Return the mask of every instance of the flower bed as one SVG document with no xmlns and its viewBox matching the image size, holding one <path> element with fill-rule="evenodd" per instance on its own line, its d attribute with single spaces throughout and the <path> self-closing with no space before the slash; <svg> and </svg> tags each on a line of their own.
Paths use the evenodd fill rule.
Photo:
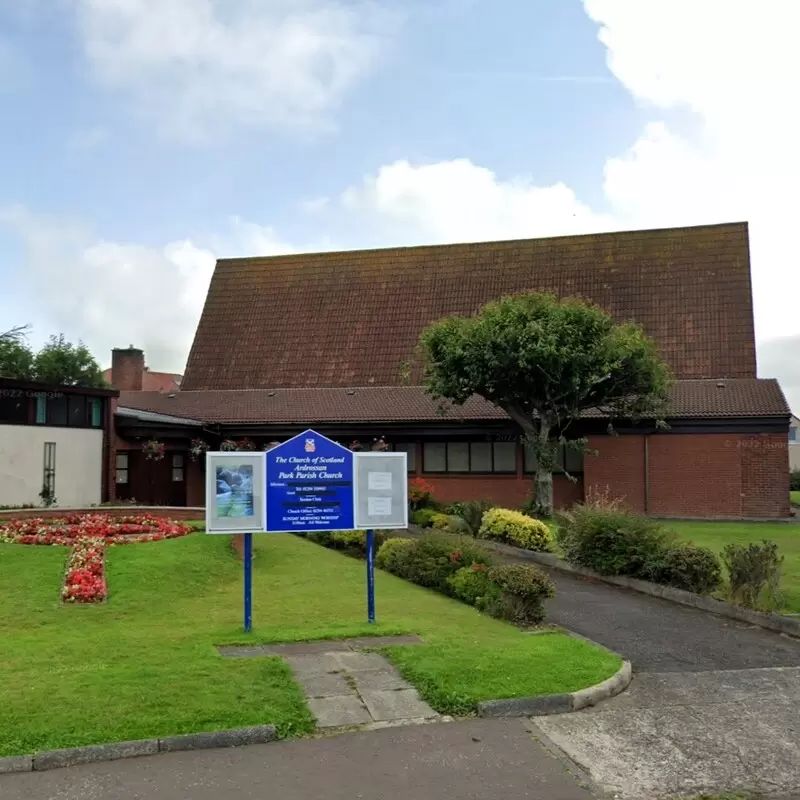
<svg viewBox="0 0 800 800">
<path fill-rule="evenodd" d="M 104 550 L 103 541 L 99 539 L 80 538 L 74 541 L 73 548 L 68 559 L 64 583 L 61 596 L 64 602 L 73 603 L 99 603 L 105 601 L 107 594 L 106 582 L 104 576 Z"/>
<path fill-rule="evenodd" d="M 72 547 L 67 564 L 61 595 L 63 601 L 69 603 L 101 603 L 107 598 L 107 587 L 104 575 L 105 547 L 177 538 L 193 532 L 190 526 L 146 514 L 117 517 L 99 513 L 87 513 L 48 519 L 42 518 L 15 520 L 0 525 L 0 542 L 31 545 L 59 545 Z"/>
<path fill-rule="evenodd" d="M 96 539 L 110 545 L 162 540 L 186 535 L 193 530 L 190 526 L 146 514 L 117 517 L 99 513 L 69 515 L 64 517 L 47 519 L 43 518 L 16 520 L 0 524 L 0 542 L 37 545 L 74 545 L 79 539 Z"/>
</svg>

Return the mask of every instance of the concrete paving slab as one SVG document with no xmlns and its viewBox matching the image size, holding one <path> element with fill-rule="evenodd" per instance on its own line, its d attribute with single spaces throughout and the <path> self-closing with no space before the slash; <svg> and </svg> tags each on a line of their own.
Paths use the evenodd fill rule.
<svg viewBox="0 0 800 800">
<path fill-rule="evenodd" d="M 315 698 L 336 696 L 355 695 L 356 691 L 351 682 L 347 680 L 342 673 L 335 673 L 333 674 L 317 674 L 304 676 L 301 683 L 303 690 L 308 698 Z"/>
<path fill-rule="evenodd" d="M 800 758 L 796 747 L 800 737 L 800 669 L 767 669 L 697 673 L 642 674 L 635 677 L 628 692 L 599 706 L 575 714 L 535 719 L 532 723 L 569 756 L 584 767 L 601 787 L 623 800 L 645 800 L 738 790 L 756 790 L 772 796 L 797 796 L 800 792 Z M 754 688 L 751 696 L 747 692 L 747 686 Z"/>
<path fill-rule="evenodd" d="M 368 723 L 374 721 L 369 712 L 357 695 L 348 695 L 318 698 L 309 698 L 307 702 L 310 710 L 317 722 L 319 728 L 343 727 Z"/>
<path fill-rule="evenodd" d="M 331 658 L 337 663 L 339 669 L 344 669 L 346 672 L 354 674 L 362 671 L 373 671 L 387 668 L 390 664 L 384 657 L 377 653 L 351 652 L 344 653 L 335 653 L 331 654 Z"/>
<path fill-rule="evenodd" d="M 430 717 L 437 716 L 436 712 L 420 698 L 416 689 L 406 689 L 398 691 L 362 691 L 361 696 L 370 714 L 375 721 L 383 721 Z"/>
<path fill-rule="evenodd" d="M 0 775 L 0 796 L 5 800 L 217 800 L 224 797 L 239 800 L 465 800 L 593 800 L 590 791 L 582 786 L 573 766 L 533 741 L 520 720 L 470 720 L 451 724 L 412 726 L 223 750 L 175 753 L 100 764 L 90 764 L 52 772 Z"/>
<path fill-rule="evenodd" d="M 394 691 L 414 688 L 411 684 L 402 678 L 396 670 L 387 668 L 378 670 L 360 671 L 354 674 L 354 678 L 359 692 L 370 691 Z"/>
<path fill-rule="evenodd" d="M 326 674 L 342 671 L 342 667 L 336 659 L 336 653 L 326 653 L 325 654 L 311 655 L 289 656 L 285 658 L 296 677 L 302 681 L 303 677 Z"/>
</svg>

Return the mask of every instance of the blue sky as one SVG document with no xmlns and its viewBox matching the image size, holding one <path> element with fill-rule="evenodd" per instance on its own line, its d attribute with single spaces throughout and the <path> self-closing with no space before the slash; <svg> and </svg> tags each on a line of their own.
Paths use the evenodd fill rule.
<svg viewBox="0 0 800 800">
<path fill-rule="evenodd" d="M 800 175 L 794 116 L 784 100 L 800 72 L 790 32 L 800 13 L 789 0 L 775 0 L 758 13 L 707 0 L 701 12 L 690 1 L 635 3 L 631 0 L 372 0 L 20 0 L 0 3 L 0 265 L 0 328 L 31 322 L 35 344 L 56 331 L 85 341 L 106 364 L 111 346 L 144 346 L 153 369 L 182 370 L 215 256 L 544 235 L 747 219 L 751 222 L 757 321 L 762 372 L 779 375 L 790 392 L 800 389 L 800 370 L 787 355 L 800 341 L 791 295 L 800 293 L 800 275 L 786 228 L 794 222 L 789 188 Z"/>
</svg>

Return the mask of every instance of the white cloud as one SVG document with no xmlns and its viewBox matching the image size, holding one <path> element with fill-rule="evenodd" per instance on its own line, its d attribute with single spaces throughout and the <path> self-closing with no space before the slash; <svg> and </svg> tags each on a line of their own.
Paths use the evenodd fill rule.
<svg viewBox="0 0 800 800">
<path fill-rule="evenodd" d="M 347 90 L 364 75 L 377 56 L 388 17 L 371 6 L 346 0 L 123 0 L 75 0 L 85 52 L 99 82 L 132 98 L 137 107 L 156 119 L 169 133 L 201 139 L 230 125 L 311 127 L 325 124 Z"/>
<path fill-rule="evenodd" d="M 75 222 L 38 216 L 23 207 L 0 208 L 0 228 L 6 227 L 24 246 L 24 263 L 16 274 L 21 296 L 32 298 L 49 329 L 35 332 L 39 341 L 51 333 L 63 332 L 74 340 L 82 339 L 102 364 L 108 362 L 111 348 L 132 344 L 144 348 L 148 362 L 155 370 L 183 371 L 216 260 L 212 250 L 190 240 L 178 240 L 156 247 L 102 240 Z M 234 218 L 227 234 L 212 239 L 223 255 L 274 255 L 294 250 L 278 239 L 272 230 Z"/>
<path fill-rule="evenodd" d="M 501 182 L 493 172 L 464 159 L 417 166 L 401 161 L 381 167 L 376 176 L 367 178 L 362 187 L 351 187 L 342 194 L 343 205 L 354 211 L 377 213 L 400 222 L 408 243 L 473 241 L 544 235 L 566 234 L 606 229 L 613 223 L 609 217 L 595 213 L 578 201 L 573 191 L 561 183 L 541 188 L 524 178 Z"/>
<path fill-rule="evenodd" d="M 418 241 L 458 241 L 585 232 L 601 229 L 674 226 L 745 220 L 749 222 L 757 338 L 763 344 L 762 375 L 786 377 L 788 386 L 795 386 L 787 348 L 771 346 L 774 340 L 800 335 L 796 310 L 800 289 L 800 269 L 795 241 L 800 163 L 800 120 L 793 100 L 800 71 L 800 54 L 795 35 L 800 26 L 800 6 L 793 0 L 770 0 L 758 5 L 720 0 L 651 0 L 645 4 L 627 0 L 583 0 L 588 14 L 597 22 L 612 73 L 648 111 L 651 121 L 625 153 L 607 159 L 603 180 L 607 214 L 587 207 L 565 186 L 538 187 L 530 181 L 500 179 L 488 170 L 463 159 L 416 166 L 403 161 L 387 165 L 342 196 L 346 207 L 368 209 L 378 217 L 404 223 L 405 237 Z M 693 113 L 697 129 L 690 134 L 679 133 L 666 122 L 666 112 L 681 108 Z M 788 390 L 795 407 L 800 407 L 800 391 Z"/>
</svg>

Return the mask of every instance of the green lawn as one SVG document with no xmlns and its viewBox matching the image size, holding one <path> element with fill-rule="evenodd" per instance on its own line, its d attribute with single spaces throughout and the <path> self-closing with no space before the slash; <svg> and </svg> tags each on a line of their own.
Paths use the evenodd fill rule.
<svg viewBox="0 0 800 800">
<path fill-rule="evenodd" d="M 787 523 L 708 522 L 675 522 L 671 521 L 664 524 L 679 533 L 681 537 L 720 553 L 727 543 L 745 544 L 766 539 L 776 542 L 784 558 L 781 590 L 783 598 L 782 612 L 800 613 L 800 525 Z"/>
<path fill-rule="evenodd" d="M 800 506 L 800 491 L 791 491 L 790 494 L 790 502 L 794 505 Z"/>
<path fill-rule="evenodd" d="M 181 539 L 111 548 L 106 561 L 110 596 L 107 606 L 60 606 L 58 600 L 67 549 L 0 544 L 0 687 L 0 755 L 273 722 L 283 737 L 312 731 L 313 721 L 287 667 L 278 659 L 223 660 L 212 646 L 219 643 L 285 641 L 391 633 L 419 633 L 427 644 L 391 650 L 390 656 L 439 710 L 466 711 L 483 699 L 572 691 L 605 679 L 619 667 L 619 658 L 561 633 L 525 634 L 505 623 L 481 615 L 473 609 L 383 573 L 376 572 L 377 625 L 365 623 L 365 564 L 289 535 L 255 536 L 253 634 L 248 638 L 241 630 L 241 566 L 229 548 L 229 537 L 195 534 Z"/>
</svg>

